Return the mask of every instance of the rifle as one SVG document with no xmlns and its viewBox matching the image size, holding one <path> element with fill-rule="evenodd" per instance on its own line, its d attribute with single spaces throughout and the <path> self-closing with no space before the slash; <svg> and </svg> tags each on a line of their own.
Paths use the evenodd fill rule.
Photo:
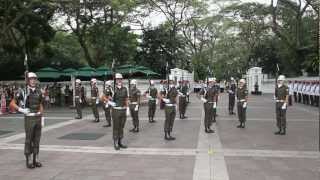
<svg viewBox="0 0 320 180">
<path fill-rule="evenodd" d="M 113 79 L 114 83 L 114 88 L 113 86 L 114 90 L 115 91 L 116 84 L 116 80 L 115 76 L 116 72 L 115 67 L 115 59 L 113 59 L 112 66 Z"/>
<path fill-rule="evenodd" d="M 26 97 L 28 93 L 27 94 L 28 90 L 28 74 L 29 70 L 28 63 L 28 56 L 26 51 L 25 53 L 24 65 L 25 67 L 25 87 L 24 102 L 24 108 L 26 105 L 26 101 L 27 97 Z"/>
</svg>

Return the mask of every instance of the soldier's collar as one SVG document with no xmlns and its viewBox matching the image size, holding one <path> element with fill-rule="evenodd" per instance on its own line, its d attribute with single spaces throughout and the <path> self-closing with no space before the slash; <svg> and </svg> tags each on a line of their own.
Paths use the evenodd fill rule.
<svg viewBox="0 0 320 180">
<path fill-rule="evenodd" d="M 36 87 L 32 87 L 28 85 L 28 89 L 33 90 L 31 91 L 35 91 Z"/>
</svg>

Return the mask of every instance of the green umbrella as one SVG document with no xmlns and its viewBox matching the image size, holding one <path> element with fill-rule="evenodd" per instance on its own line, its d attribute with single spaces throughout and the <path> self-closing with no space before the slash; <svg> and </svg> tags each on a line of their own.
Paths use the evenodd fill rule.
<svg viewBox="0 0 320 180">
<path fill-rule="evenodd" d="M 60 78 L 61 74 L 58 70 L 50 67 L 45 67 L 47 68 L 42 68 L 37 71 L 36 73 L 39 79 L 56 79 Z"/>
<path fill-rule="evenodd" d="M 85 66 L 85 67 L 78 69 L 78 71 L 74 74 L 78 77 L 92 77 L 97 76 L 96 71 L 95 69 L 89 66 Z"/>
<path fill-rule="evenodd" d="M 99 76 L 108 76 L 112 75 L 112 71 L 106 67 L 104 66 L 100 66 L 100 67 L 96 69 L 96 75 Z"/>
<path fill-rule="evenodd" d="M 76 69 L 70 68 L 66 68 L 68 69 L 64 69 L 62 72 L 62 73 L 64 76 L 68 76 L 75 75 L 75 73 L 78 71 Z"/>
</svg>

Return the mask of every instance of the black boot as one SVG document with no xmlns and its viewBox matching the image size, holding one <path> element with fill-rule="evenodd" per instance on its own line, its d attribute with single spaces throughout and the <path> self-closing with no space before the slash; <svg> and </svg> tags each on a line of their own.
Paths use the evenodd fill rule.
<svg viewBox="0 0 320 180">
<path fill-rule="evenodd" d="M 276 135 L 280 135 L 281 131 L 281 128 L 278 129 L 280 130 L 273 133 Z"/>
<path fill-rule="evenodd" d="M 206 131 L 206 133 L 214 133 L 214 129 L 213 131 L 209 126 Z"/>
<path fill-rule="evenodd" d="M 36 167 L 34 165 L 31 161 L 31 155 L 26 155 L 26 167 L 30 169 L 32 169 Z"/>
<path fill-rule="evenodd" d="M 118 144 L 118 140 L 116 139 L 114 139 L 114 149 L 116 150 L 120 150 L 120 148 Z"/>
<path fill-rule="evenodd" d="M 139 127 L 136 127 L 135 131 L 133 132 L 138 133 L 139 131 Z"/>
<path fill-rule="evenodd" d="M 168 135 L 168 134 L 165 130 L 165 135 L 164 139 L 167 140 L 169 140 Z"/>
<path fill-rule="evenodd" d="M 128 131 L 132 132 L 135 132 L 136 126 L 135 126 L 130 130 Z"/>
<path fill-rule="evenodd" d="M 118 142 L 119 147 L 125 149 L 128 147 L 122 143 L 122 139 L 120 138 Z"/>
<path fill-rule="evenodd" d="M 175 140 L 176 138 L 171 136 L 170 132 L 168 132 L 168 140 Z"/>
<path fill-rule="evenodd" d="M 245 128 L 245 123 L 244 121 L 241 128 Z"/>
<path fill-rule="evenodd" d="M 281 135 L 286 135 L 286 128 L 282 128 L 282 130 L 280 134 Z"/>
<path fill-rule="evenodd" d="M 102 126 L 105 127 L 111 127 L 111 124 L 109 123 L 105 125 Z"/>
<path fill-rule="evenodd" d="M 238 128 L 242 128 L 242 122 L 239 123 L 241 124 L 236 127 Z"/>
<path fill-rule="evenodd" d="M 42 165 L 39 161 L 39 157 L 38 154 L 33 154 L 33 166 L 36 167 L 42 167 Z"/>
<path fill-rule="evenodd" d="M 151 117 L 151 123 L 155 123 L 156 121 L 155 122 L 154 117 Z"/>
</svg>

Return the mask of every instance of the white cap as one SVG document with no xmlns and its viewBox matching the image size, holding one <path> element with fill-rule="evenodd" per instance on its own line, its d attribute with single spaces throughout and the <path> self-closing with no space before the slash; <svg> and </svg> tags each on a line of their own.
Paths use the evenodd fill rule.
<svg viewBox="0 0 320 180">
<path fill-rule="evenodd" d="M 233 77 L 230 78 L 232 82 L 234 79 Z"/>
<path fill-rule="evenodd" d="M 135 85 L 137 84 L 137 81 L 134 79 L 133 78 L 130 82 L 130 84 Z"/>
<path fill-rule="evenodd" d="M 116 79 L 123 79 L 123 78 L 122 74 L 118 73 L 116 73 L 115 76 Z"/>
<path fill-rule="evenodd" d="M 91 81 L 92 83 L 96 83 L 98 81 L 94 78 L 92 78 Z"/>
<path fill-rule="evenodd" d="M 173 75 L 169 75 L 169 80 L 173 80 L 172 81 L 174 80 Z"/>
<path fill-rule="evenodd" d="M 109 80 L 105 82 L 105 85 L 111 86 L 112 85 L 112 81 L 110 80 Z"/>
<path fill-rule="evenodd" d="M 214 78 L 208 78 L 208 82 L 213 82 L 214 80 Z"/>
<path fill-rule="evenodd" d="M 242 83 L 246 83 L 245 79 L 240 79 L 240 81 L 238 82 Z"/>
<path fill-rule="evenodd" d="M 150 80 L 150 84 L 153 85 L 154 85 L 154 81 L 152 80 Z"/>
<path fill-rule="evenodd" d="M 81 80 L 80 79 L 76 79 L 76 83 L 81 83 Z"/>
<path fill-rule="evenodd" d="M 28 78 L 37 78 L 37 75 L 35 73 L 31 72 L 28 73 Z"/>
<path fill-rule="evenodd" d="M 285 81 L 285 76 L 283 75 L 279 75 L 278 80 L 279 81 Z"/>
</svg>

